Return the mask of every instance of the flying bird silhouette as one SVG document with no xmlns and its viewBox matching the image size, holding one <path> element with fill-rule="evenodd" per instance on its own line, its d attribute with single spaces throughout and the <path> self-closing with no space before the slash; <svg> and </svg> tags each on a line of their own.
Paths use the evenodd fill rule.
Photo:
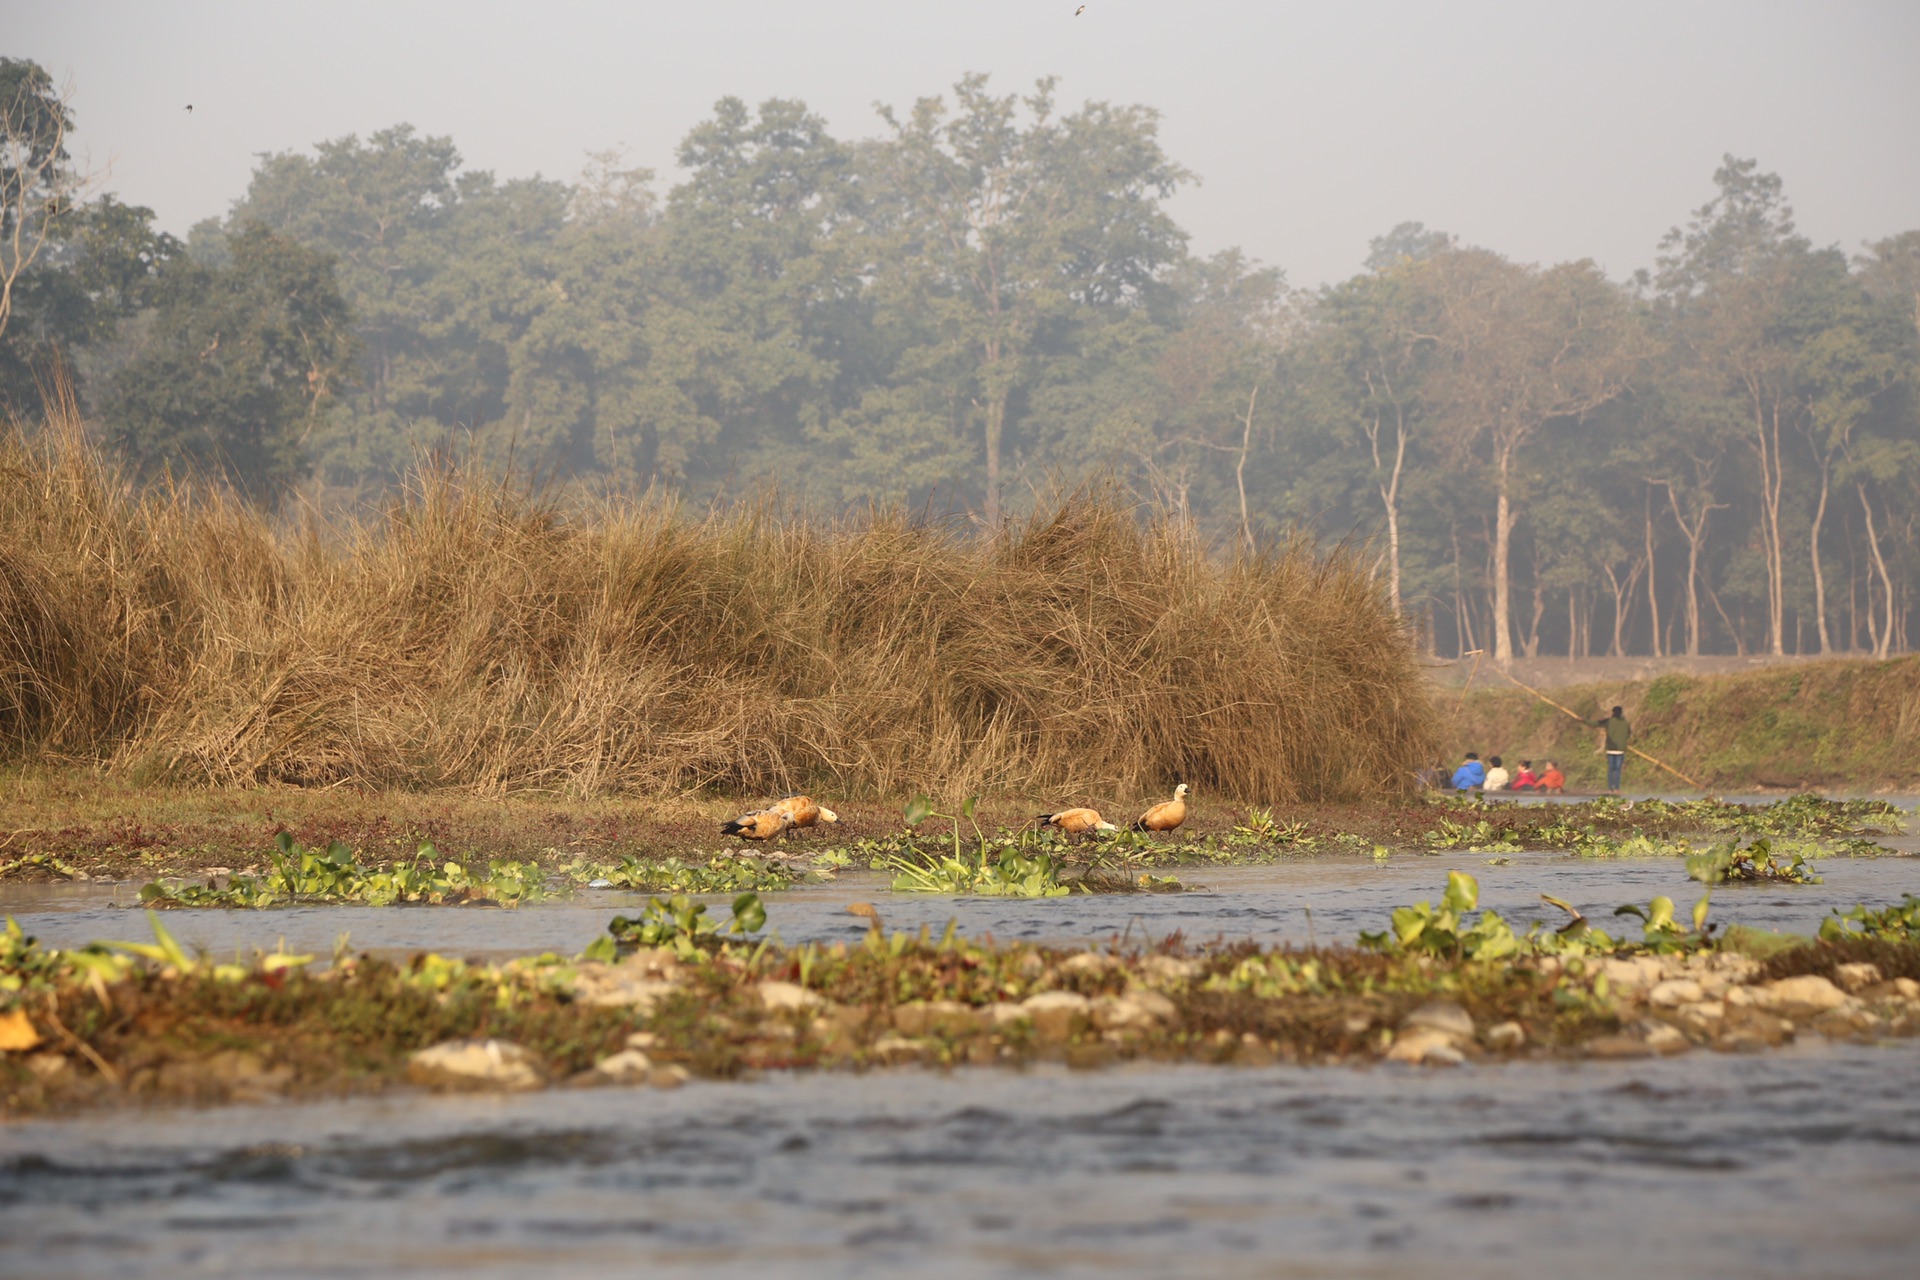
<svg viewBox="0 0 1920 1280">
<path fill-rule="evenodd" d="M 189 103 L 184 108 L 186 112 L 191 113 L 194 109 L 193 104 Z"/>
<path fill-rule="evenodd" d="M 1080 4 L 1076 9 L 1074 15 L 1077 17 L 1082 15 L 1086 11 L 1087 5 L 1085 4 Z"/>
</svg>

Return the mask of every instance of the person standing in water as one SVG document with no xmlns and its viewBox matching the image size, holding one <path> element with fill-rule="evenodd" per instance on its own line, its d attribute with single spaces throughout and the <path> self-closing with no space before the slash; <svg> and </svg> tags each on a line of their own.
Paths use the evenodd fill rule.
<svg viewBox="0 0 1920 1280">
<path fill-rule="evenodd" d="M 1615 705 L 1607 718 L 1590 722 L 1591 726 L 1605 730 L 1604 749 L 1607 757 L 1608 775 L 1608 791 L 1617 793 L 1620 789 L 1625 756 L 1631 742 L 1631 727 L 1625 717 L 1621 706 Z"/>
</svg>

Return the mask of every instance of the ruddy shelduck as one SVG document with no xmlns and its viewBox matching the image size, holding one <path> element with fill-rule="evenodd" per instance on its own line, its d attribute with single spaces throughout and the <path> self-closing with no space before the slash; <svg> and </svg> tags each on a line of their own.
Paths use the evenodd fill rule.
<svg viewBox="0 0 1920 1280">
<path fill-rule="evenodd" d="M 783 799 L 768 807 L 768 812 L 786 814 L 794 828 L 811 827 L 820 822 L 831 824 L 839 821 L 838 815 L 833 811 L 822 806 L 806 795 L 795 795 Z"/>
<path fill-rule="evenodd" d="M 722 835 L 735 835 L 747 840 L 762 841 L 773 839 L 791 829 L 795 823 L 787 813 L 769 809 L 749 813 L 722 824 L 720 830 Z"/>
<path fill-rule="evenodd" d="M 1132 824 L 1132 830 L 1162 832 L 1171 831 L 1183 824 L 1187 817 L 1187 806 L 1185 798 L 1188 788 L 1187 784 L 1182 783 L 1177 785 L 1172 799 L 1152 806 Z"/>
<path fill-rule="evenodd" d="M 1043 826 L 1052 826 L 1068 834 L 1085 834 L 1097 831 L 1113 831 L 1117 829 L 1114 825 L 1105 821 L 1096 809 L 1085 807 L 1076 807 L 1048 814 L 1037 815 L 1035 820 Z"/>
</svg>

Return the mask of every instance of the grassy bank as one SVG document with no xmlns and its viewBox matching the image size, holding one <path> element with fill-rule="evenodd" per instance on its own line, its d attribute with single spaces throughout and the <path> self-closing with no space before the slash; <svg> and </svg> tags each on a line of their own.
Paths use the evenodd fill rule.
<svg viewBox="0 0 1920 1280">
<path fill-rule="evenodd" d="M 1669 675 L 1646 681 L 1576 686 L 1550 692 L 1550 697 L 1582 715 L 1595 719 L 1620 704 L 1635 728 L 1635 745 L 1716 790 L 1829 788 L 1868 791 L 1920 790 L 1920 655 L 1883 662 L 1855 659 L 1796 664 L 1734 675 L 1699 677 Z M 1503 755 L 1511 768 L 1522 758 L 1559 760 L 1573 786 L 1591 789 L 1604 784 L 1604 758 L 1598 754 L 1598 734 L 1493 674 L 1482 673 L 1489 685 L 1466 692 L 1436 691 L 1434 698 L 1450 760 L 1467 750 Z M 1630 787 L 1667 790 L 1683 785 L 1644 761 L 1629 758 Z"/>
<path fill-rule="evenodd" d="M 1296 544 L 1253 559 L 1213 557 L 1184 528 L 1108 491 L 1064 496 L 991 538 L 885 511 L 833 524 L 784 516 L 769 503 L 696 517 L 665 501 L 566 505 L 457 468 L 425 471 L 379 518 L 290 534 L 220 493 L 132 490 L 71 423 L 54 423 L 36 439 L 0 438 L 0 748 L 12 761 L 69 762 L 145 781 L 588 796 L 805 790 L 861 795 L 1160 791 L 1179 781 L 1261 804 L 1360 797 L 1405 774 L 1432 747 L 1431 712 L 1410 645 L 1356 556 Z"/>
</svg>

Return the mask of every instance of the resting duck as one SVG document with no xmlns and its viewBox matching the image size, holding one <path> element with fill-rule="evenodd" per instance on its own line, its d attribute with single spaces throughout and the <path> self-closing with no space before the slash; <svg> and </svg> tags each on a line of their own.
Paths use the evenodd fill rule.
<svg viewBox="0 0 1920 1280">
<path fill-rule="evenodd" d="M 1187 807 L 1185 796 L 1189 788 L 1186 783 L 1177 784 L 1173 799 L 1152 806 L 1131 825 L 1133 830 L 1158 832 L 1171 831 L 1183 824 L 1187 816 Z"/>
<path fill-rule="evenodd" d="M 722 824 L 720 830 L 722 835 L 735 835 L 747 840 L 763 841 L 775 838 L 793 827 L 795 822 L 787 813 L 772 809 L 748 813 Z"/>
<path fill-rule="evenodd" d="M 1041 826 L 1052 826 L 1068 834 L 1083 834 L 1099 831 L 1113 831 L 1118 829 L 1103 819 L 1097 810 L 1086 807 L 1076 807 L 1048 814 L 1037 815 L 1035 819 Z"/>
<path fill-rule="evenodd" d="M 792 826 L 796 828 L 811 827 L 820 822 L 837 823 L 839 819 L 835 812 L 822 806 L 808 796 L 798 795 L 785 798 L 770 806 L 766 812 L 783 814 L 789 818 Z"/>
</svg>

